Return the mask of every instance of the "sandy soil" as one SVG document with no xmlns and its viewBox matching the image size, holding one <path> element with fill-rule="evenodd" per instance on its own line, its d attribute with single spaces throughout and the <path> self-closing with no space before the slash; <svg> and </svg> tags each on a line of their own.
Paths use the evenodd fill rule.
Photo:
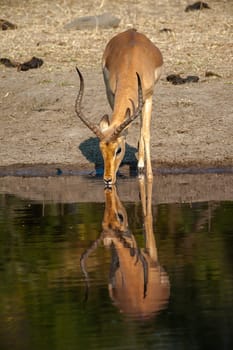
<svg viewBox="0 0 233 350">
<path fill-rule="evenodd" d="M 101 162 L 97 139 L 87 130 L 77 118 L 74 111 L 74 103 L 79 85 L 75 70 L 76 64 L 83 71 L 85 82 L 84 111 L 96 123 L 103 114 L 110 112 L 106 97 L 100 64 L 103 51 L 107 42 L 113 35 L 130 27 L 135 27 L 149 36 L 153 42 L 157 44 L 163 53 L 165 63 L 162 77 L 156 88 L 154 102 L 152 129 L 152 159 L 154 167 L 163 166 L 190 167 L 233 167 L 233 119 L 232 96 L 233 73 L 232 69 L 233 37 L 232 23 L 233 1 L 207 1 L 211 9 L 186 13 L 184 9 L 191 1 L 160 0 L 156 1 L 148 0 L 106 0 L 100 9 L 101 1 L 78 1 L 64 0 L 38 1 L 0 0 L 0 16 L 18 25 L 16 30 L 0 31 L 1 52 L 0 56 L 23 62 L 34 56 L 44 59 L 44 65 L 38 69 L 22 72 L 0 65 L 0 171 L 38 164 L 59 165 L 77 169 L 85 168 L 93 171 Z M 100 14 L 109 11 L 122 19 L 120 25 L 117 29 L 65 30 L 64 25 L 79 16 Z M 125 163 L 135 161 L 135 149 L 137 142 L 139 124 L 137 120 L 131 127 L 127 140 L 128 145 Z M 166 75 L 176 73 L 184 76 L 197 74 L 200 78 L 199 82 L 176 86 L 166 81 Z M 205 77 L 207 70 L 219 76 Z M 168 27 L 171 31 L 160 31 Z"/>
</svg>

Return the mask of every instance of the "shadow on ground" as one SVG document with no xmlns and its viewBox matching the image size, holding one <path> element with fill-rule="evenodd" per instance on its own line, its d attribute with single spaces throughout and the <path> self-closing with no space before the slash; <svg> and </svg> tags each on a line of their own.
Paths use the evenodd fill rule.
<svg viewBox="0 0 233 350">
<path fill-rule="evenodd" d="M 85 158 L 91 163 L 94 164 L 95 170 L 95 175 L 97 176 L 101 176 L 103 175 L 103 171 L 104 165 L 102 156 L 99 147 L 99 139 L 94 137 L 90 137 L 92 138 L 87 139 L 84 141 L 79 145 L 79 149 L 82 153 Z M 134 176 L 136 175 L 137 171 L 137 160 L 136 156 L 137 148 L 133 147 L 126 143 L 126 152 L 120 167 L 127 165 L 129 166 L 129 175 Z"/>
</svg>

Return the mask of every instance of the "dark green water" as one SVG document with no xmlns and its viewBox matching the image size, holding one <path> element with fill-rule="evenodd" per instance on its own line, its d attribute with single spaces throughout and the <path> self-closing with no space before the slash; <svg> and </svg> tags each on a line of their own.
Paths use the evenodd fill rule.
<svg viewBox="0 0 233 350">
<path fill-rule="evenodd" d="M 111 250 L 102 243 L 91 253 L 87 261 L 90 284 L 87 301 L 85 300 L 86 282 L 80 267 L 80 257 L 90 245 L 101 234 L 105 203 L 43 203 L 21 199 L 12 195 L 0 194 L 0 349 L 44 350 L 51 349 L 67 350 L 78 349 L 206 349 L 233 349 L 233 343 L 233 213 L 233 202 L 206 202 L 183 204 L 167 204 L 153 205 L 153 227 L 158 251 L 159 261 L 167 273 L 170 283 L 170 296 L 165 308 L 152 317 L 143 320 L 133 319 L 123 313 L 110 297 L 108 287 L 111 258 Z M 143 220 L 140 203 L 122 202 L 127 212 L 130 229 L 134 234 L 139 246 L 143 246 Z"/>
</svg>

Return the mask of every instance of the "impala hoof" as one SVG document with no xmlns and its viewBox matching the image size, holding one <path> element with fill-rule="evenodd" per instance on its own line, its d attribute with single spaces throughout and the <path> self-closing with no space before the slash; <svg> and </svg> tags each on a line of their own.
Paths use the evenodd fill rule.
<svg viewBox="0 0 233 350">
<path fill-rule="evenodd" d="M 144 177 L 144 167 L 138 167 L 138 176 L 139 178 Z"/>
</svg>

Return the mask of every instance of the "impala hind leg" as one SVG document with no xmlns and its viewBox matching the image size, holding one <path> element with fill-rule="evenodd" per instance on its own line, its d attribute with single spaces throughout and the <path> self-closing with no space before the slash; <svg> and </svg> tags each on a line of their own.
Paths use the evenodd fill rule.
<svg viewBox="0 0 233 350">
<path fill-rule="evenodd" d="M 142 115 L 140 134 L 139 144 L 138 159 L 138 169 L 139 175 L 143 173 L 144 167 L 144 160 L 146 160 L 146 176 L 148 180 L 152 180 L 153 176 L 151 164 L 150 145 L 150 127 L 151 123 L 152 103 L 152 96 L 148 98 L 147 98 L 144 105 Z"/>
</svg>

